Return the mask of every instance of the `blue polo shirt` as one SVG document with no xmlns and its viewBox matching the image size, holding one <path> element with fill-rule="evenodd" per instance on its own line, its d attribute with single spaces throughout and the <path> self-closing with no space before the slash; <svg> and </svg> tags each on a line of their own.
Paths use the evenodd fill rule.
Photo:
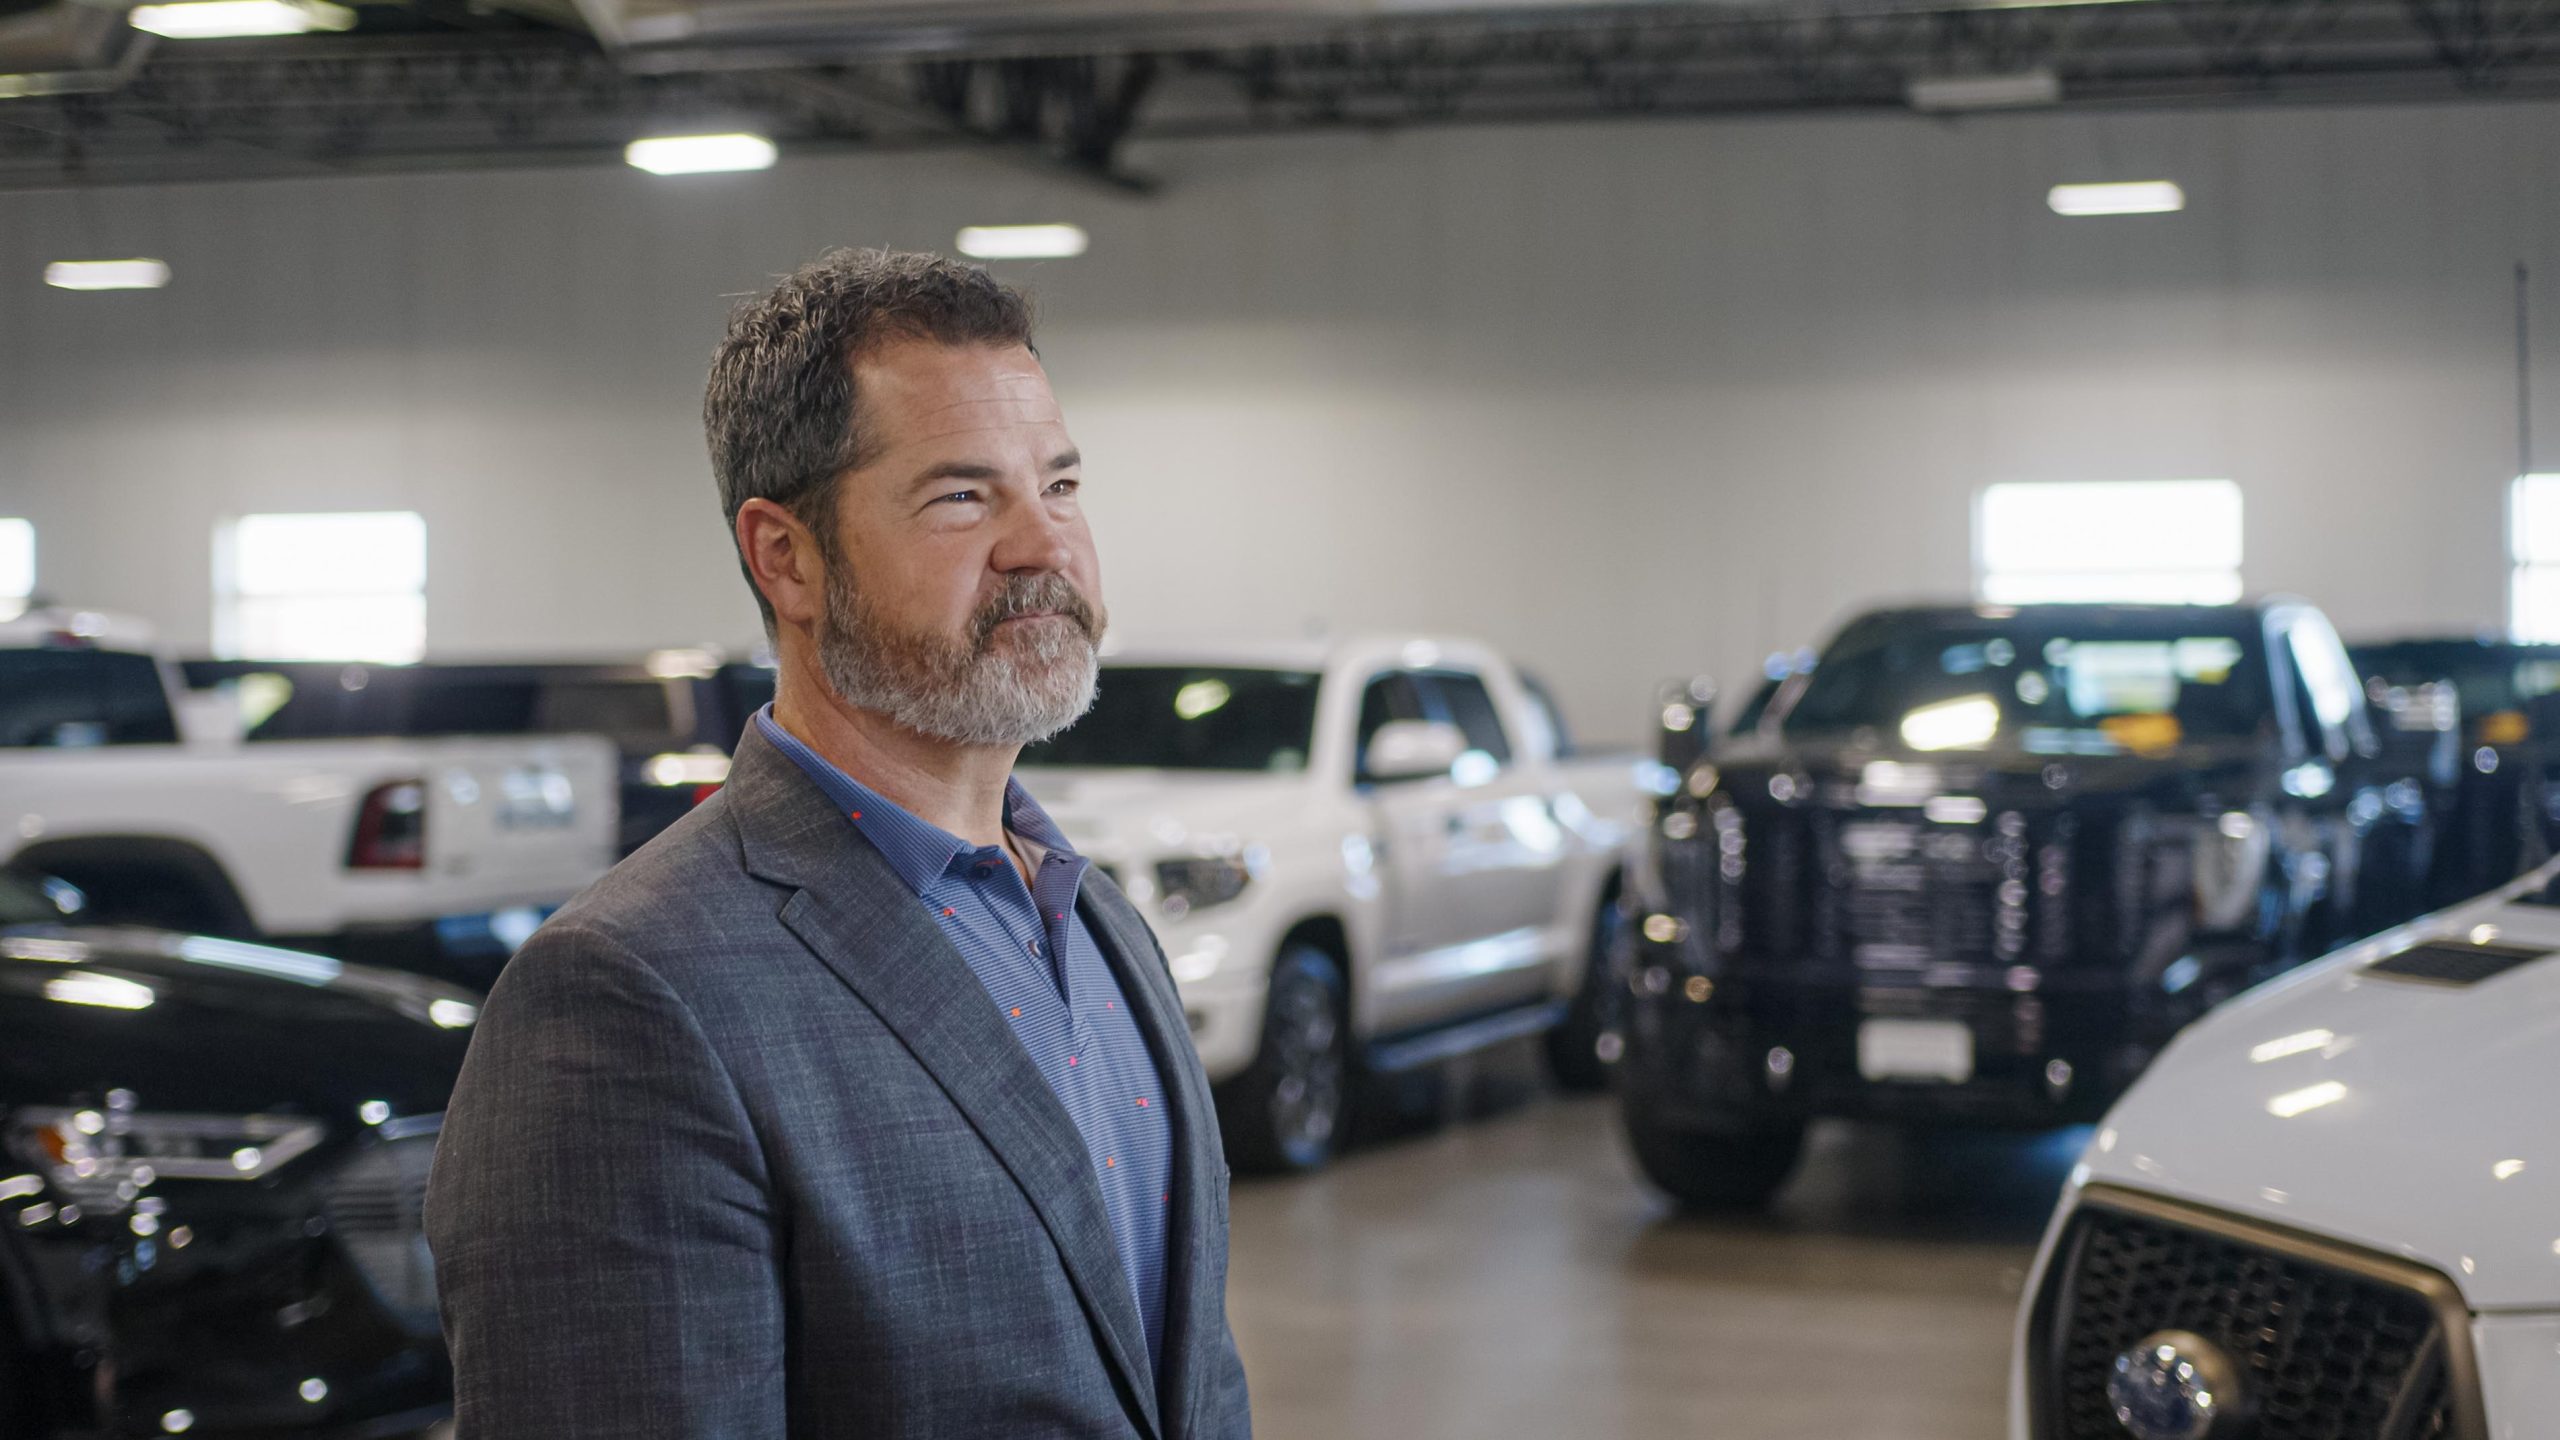
<svg viewBox="0 0 2560 1440">
<path fill-rule="evenodd" d="M 1153 1356 L 1160 1364 L 1165 1295 L 1167 1222 L 1172 1192 L 1172 1137 L 1161 1076 L 1111 969 L 1075 906 L 1087 865 L 1018 781 L 1007 781 L 1005 826 L 1036 864 L 1036 883 L 1028 887 L 1003 846 L 976 847 L 894 804 L 828 762 L 777 723 L 768 704 L 754 716 L 762 735 L 801 767 L 912 889 L 985 989 L 1077 1128 L 1085 1144 Z"/>
</svg>

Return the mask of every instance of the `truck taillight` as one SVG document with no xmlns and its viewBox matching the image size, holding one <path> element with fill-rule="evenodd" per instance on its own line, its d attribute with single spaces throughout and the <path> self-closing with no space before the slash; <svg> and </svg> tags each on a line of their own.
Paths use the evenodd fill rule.
<svg viewBox="0 0 2560 1440">
<path fill-rule="evenodd" d="M 425 861 L 425 795 L 423 781 L 405 780 L 377 785 L 366 795 L 358 814 L 346 864 L 352 869 L 423 870 Z"/>
</svg>

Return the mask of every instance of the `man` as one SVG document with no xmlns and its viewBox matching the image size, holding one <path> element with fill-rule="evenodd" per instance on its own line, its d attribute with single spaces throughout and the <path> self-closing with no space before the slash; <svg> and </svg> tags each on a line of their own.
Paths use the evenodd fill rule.
<svg viewBox="0 0 2560 1440">
<path fill-rule="evenodd" d="M 1091 704 L 1103 618 L 1095 550 L 1079 505 L 1080 464 L 1031 343 L 1025 301 L 979 269 L 920 254 L 835 252 L 740 310 L 714 360 L 705 407 L 712 463 L 740 557 L 778 649 L 777 700 L 743 734 L 727 786 L 554 917 L 510 964 L 488 999 L 447 1117 L 427 1203 L 465 1440 L 833 1440 L 837 1437 L 1245 1437 L 1245 1380 L 1225 1322 L 1226 1176 L 1210 1099 L 1161 953 L 1141 918 L 1009 777 L 1019 747 L 1064 728 Z"/>
</svg>

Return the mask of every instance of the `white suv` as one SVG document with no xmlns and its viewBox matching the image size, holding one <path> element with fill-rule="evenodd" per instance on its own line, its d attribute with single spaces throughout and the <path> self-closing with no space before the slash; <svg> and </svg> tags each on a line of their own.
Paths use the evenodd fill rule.
<svg viewBox="0 0 2560 1440">
<path fill-rule="evenodd" d="M 2049 1230 L 2020 1316 L 2011 1382 L 2012 1440 L 2233 1440 L 2239 1436 L 2398 1440 L 2547 1440 L 2560 1435 L 2560 862 L 2486 896 L 2364 942 L 2242 997 L 2184 1031 L 2108 1116 L 2073 1175 Z"/>
</svg>

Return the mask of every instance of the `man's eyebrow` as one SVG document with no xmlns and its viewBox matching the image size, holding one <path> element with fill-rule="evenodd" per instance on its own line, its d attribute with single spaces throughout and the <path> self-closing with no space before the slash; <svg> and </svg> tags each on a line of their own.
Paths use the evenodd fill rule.
<svg viewBox="0 0 2560 1440">
<path fill-rule="evenodd" d="M 958 479 L 980 481 L 998 478 L 1000 472 L 994 466 L 979 462 L 952 460 L 937 463 L 918 473 L 907 482 L 906 491 L 911 492 L 941 481 Z"/>
<path fill-rule="evenodd" d="M 1049 470 L 1060 470 L 1078 467 L 1081 463 L 1081 456 L 1079 450 L 1069 449 L 1049 461 Z"/>
</svg>

